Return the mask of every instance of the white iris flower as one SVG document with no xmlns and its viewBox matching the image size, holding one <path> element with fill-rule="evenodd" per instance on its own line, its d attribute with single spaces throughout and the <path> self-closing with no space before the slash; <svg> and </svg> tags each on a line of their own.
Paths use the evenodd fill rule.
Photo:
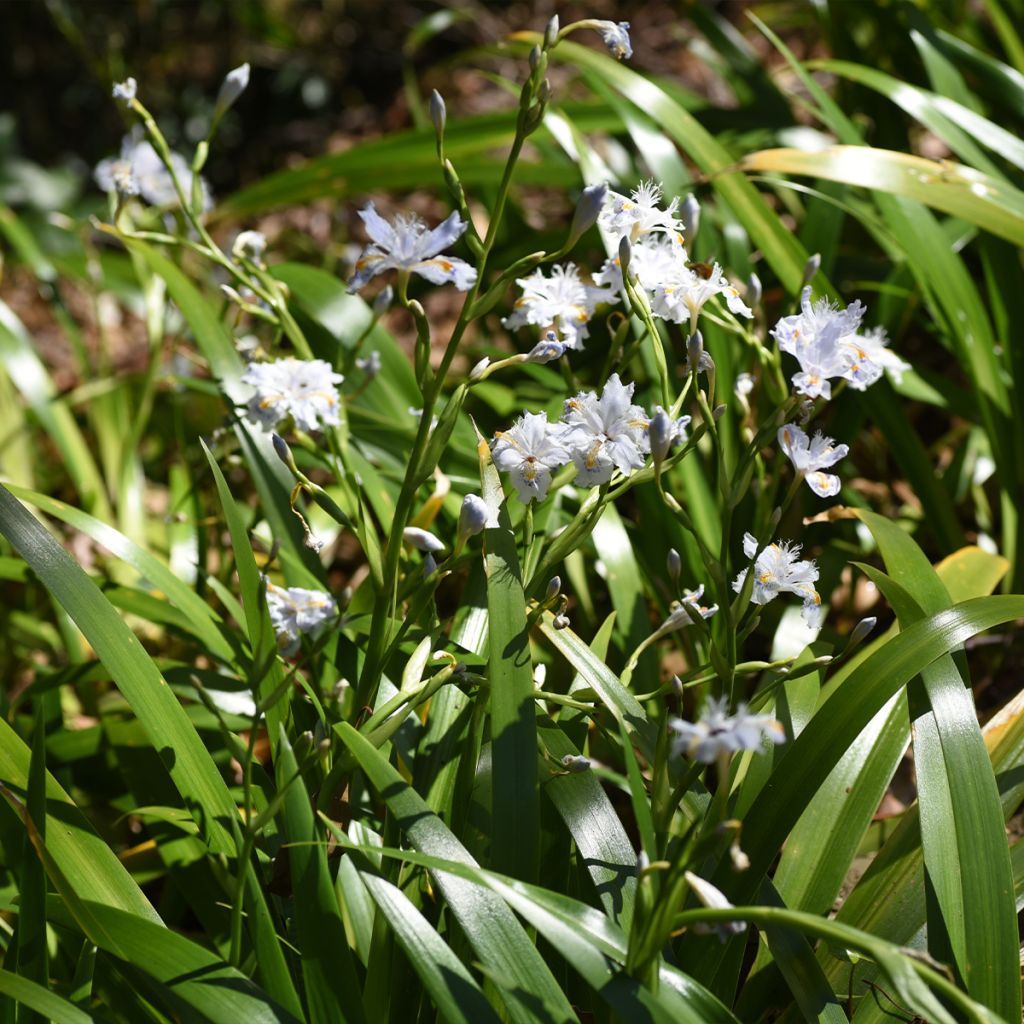
<svg viewBox="0 0 1024 1024">
<path fill-rule="evenodd" d="M 813 628 L 821 624 L 821 598 L 814 586 L 818 579 L 819 574 L 814 560 L 799 560 L 801 546 L 784 542 L 766 546 L 757 557 L 753 568 L 754 580 L 751 598 L 754 604 L 761 605 L 767 604 L 781 593 L 791 593 L 803 599 L 802 615 L 809 626 Z M 759 542 L 749 533 L 744 533 L 743 549 L 747 558 L 754 558 Z M 733 583 L 733 588 L 737 593 L 742 589 L 748 570 L 744 568 Z"/>
<path fill-rule="evenodd" d="M 713 297 L 722 296 L 730 310 L 737 316 L 752 318 L 753 312 L 741 299 L 738 291 L 725 277 L 721 267 L 715 263 L 709 271 L 686 266 L 685 255 L 682 260 L 677 261 L 672 274 L 654 289 L 651 305 L 654 314 L 673 323 L 695 322 L 699 317 L 702 307 Z"/>
<path fill-rule="evenodd" d="M 576 265 L 570 264 L 553 266 L 551 276 L 547 278 L 539 267 L 532 275 L 516 281 L 524 294 L 515 302 L 512 314 L 503 320 L 504 327 L 515 329 L 529 324 L 554 331 L 557 338 L 569 348 L 576 350 L 582 349 L 584 340 L 588 335 L 588 323 L 598 304 L 613 299 L 609 290 L 586 284 L 581 280 Z"/>
<path fill-rule="evenodd" d="M 576 482 L 581 486 L 590 487 L 608 482 L 616 468 L 626 475 L 642 467 L 650 447 L 648 429 L 649 417 L 640 406 L 631 403 L 635 384 L 623 385 L 616 373 L 608 379 L 599 400 L 594 392 L 582 392 L 565 403 L 564 419 L 566 426 L 564 441 L 577 468 Z"/>
<path fill-rule="evenodd" d="M 677 735 L 673 743 L 673 754 L 683 754 L 702 763 L 709 764 L 715 762 L 720 754 L 729 754 L 744 750 L 763 751 L 765 741 L 778 744 L 786 741 L 786 734 L 781 724 L 770 716 L 749 714 L 745 704 L 739 704 L 735 715 L 728 715 L 728 699 L 716 700 L 712 698 L 706 701 L 697 722 L 693 723 L 680 719 L 671 719 L 668 724 Z"/>
<path fill-rule="evenodd" d="M 812 440 L 798 425 L 790 423 L 778 429 L 778 442 L 783 452 L 789 458 L 798 474 L 804 477 L 812 490 L 821 497 L 833 497 L 840 491 L 840 477 L 821 471 L 832 466 L 848 454 L 850 448 L 846 444 L 835 445 L 834 440 L 817 431 Z"/>
<path fill-rule="evenodd" d="M 493 462 L 499 470 L 509 473 L 520 500 L 525 503 L 545 498 L 551 482 L 552 471 L 570 461 L 570 453 L 563 441 L 564 427 L 560 424 L 552 425 L 544 414 L 526 413 L 507 431 L 497 433 L 492 444 Z"/>
<path fill-rule="evenodd" d="M 256 388 L 248 406 L 250 419 L 270 430 L 290 415 L 297 428 L 306 431 L 318 430 L 321 425 L 336 426 L 340 424 L 339 410 L 340 398 L 337 387 L 345 378 L 334 371 L 330 364 L 322 360 L 299 360 L 291 356 L 271 362 L 250 363 L 240 379 Z"/>
<path fill-rule="evenodd" d="M 358 259 L 349 286 L 350 292 L 361 288 L 374 276 L 392 269 L 415 273 L 438 285 L 450 282 L 463 292 L 472 287 L 477 277 L 476 269 L 461 259 L 441 254 L 462 236 L 468 226 L 456 211 L 435 228 L 429 229 L 421 219 L 413 214 L 400 214 L 390 223 L 377 213 L 372 201 L 359 213 L 371 242 Z"/>
<path fill-rule="evenodd" d="M 290 641 L 292 646 L 296 646 L 301 634 L 313 632 L 325 623 L 335 618 L 337 614 L 337 604 L 328 592 L 295 587 L 281 588 L 266 580 L 266 596 L 271 622 L 279 639 Z"/>
<path fill-rule="evenodd" d="M 884 328 L 878 327 L 864 333 L 842 339 L 841 344 L 847 352 L 850 359 L 850 364 L 845 375 L 851 387 L 856 390 L 863 391 L 882 377 L 887 370 L 898 384 L 902 381 L 903 373 L 911 369 L 910 365 L 901 359 L 887 347 L 887 338 Z"/>
</svg>

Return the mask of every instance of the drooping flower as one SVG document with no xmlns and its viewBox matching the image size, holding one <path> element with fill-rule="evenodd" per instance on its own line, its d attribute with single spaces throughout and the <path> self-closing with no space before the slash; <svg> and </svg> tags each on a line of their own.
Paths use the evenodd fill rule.
<svg viewBox="0 0 1024 1024">
<path fill-rule="evenodd" d="M 534 346 L 526 356 L 525 363 L 545 364 L 561 358 L 564 354 L 568 347 L 566 343 L 558 340 L 556 332 L 551 330 Z"/>
<path fill-rule="evenodd" d="M 376 212 L 372 201 L 359 213 L 371 241 L 356 262 L 354 273 L 349 282 L 350 292 L 359 289 L 375 276 L 392 269 L 415 273 L 438 285 L 451 282 L 462 292 L 472 287 L 477 277 L 476 268 L 458 258 L 442 254 L 461 237 L 467 226 L 456 211 L 436 227 L 430 230 L 416 214 L 401 213 L 390 223 Z"/>
<path fill-rule="evenodd" d="M 649 417 L 641 407 L 632 403 L 634 384 L 623 385 L 617 374 L 611 374 L 599 399 L 594 392 L 583 392 L 566 401 L 563 419 L 566 425 L 563 441 L 570 451 L 577 470 L 576 482 L 581 486 L 590 487 L 608 482 L 616 468 L 626 475 L 642 467 L 650 447 L 648 432 Z"/>
<path fill-rule="evenodd" d="M 241 377 L 242 381 L 253 386 L 256 390 L 248 405 L 250 419 L 261 424 L 266 429 L 271 429 L 291 415 L 297 428 L 306 431 L 318 430 L 322 425 L 335 426 L 340 424 L 339 410 L 340 398 L 337 388 L 344 378 L 324 360 L 300 360 L 291 356 L 271 362 L 255 362 L 250 364 Z"/>
<path fill-rule="evenodd" d="M 614 22 L 606 20 L 595 21 L 595 27 L 601 36 L 603 42 L 610 54 L 619 60 L 625 60 L 631 58 L 633 52 L 629 35 L 630 22 Z"/>
<path fill-rule="evenodd" d="M 503 320 L 503 325 L 512 330 L 528 324 L 554 331 L 557 339 L 563 342 L 569 349 L 582 350 L 584 340 L 588 335 L 588 323 L 599 303 L 612 300 L 611 291 L 584 283 L 580 278 L 578 269 L 573 263 L 552 266 L 551 277 L 545 277 L 543 270 L 539 268 L 531 275 L 516 282 L 523 291 L 522 296 L 516 300 L 512 314 Z"/>
<path fill-rule="evenodd" d="M 253 230 L 247 230 L 239 233 L 232 246 L 232 254 L 237 258 L 246 258 L 256 262 L 260 261 L 267 247 L 267 239 L 263 233 Z"/>
<path fill-rule="evenodd" d="M 697 722 L 691 723 L 681 719 L 670 719 L 669 726 L 677 735 L 673 742 L 673 754 L 682 754 L 702 763 L 709 764 L 715 762 L 721 754 L 729 754 L 744 750 L 763 751 L 765 740 L 775 744 L 785 742 L 786 734 L 781 724 L 769 715 L 750 715 L 745 704 L 739 703 L 735 715 L 728 715 L 728 700 L 724 697 L 719 700 L 711 698 L 706 701 Z"/>
<path fill-rule="evenodd" d="M 850 448 L 846 444 L 835 445 L 833 439 L 817 432 L 811 440 L 805 431 L 791 422 L 778 429 L 778 442 L 783 452 L 789 458 L 798 474 L 804 477 L 812 490 L 821 497 L 831 497 L 839 493 L 840 487 L 839 476 L 821 471 L 832 466 L 848 454 Z"/>
<path fill-rule="evenodd" d="M 705 606 L 700 603 L 704 593 L 704 585 L 699 585 L 696 590 L 685 590 L 681 601 L 674 602 L 669 615 L 658 628 L 651 639 L 657 639 L 676 631 L 694 625 L 694 613 L 706 620 L 711 618 L 719 610 L 717 605 Z"/>
<path fill-rule="evenodd" d="M 137 92 L 137 81 L 132 77 L 128 77 L 125 81 L 113 84 L 112 93 L 113 98 L 127 105 L 136 98 Z"/>
<path fill-rule="evenodd" d="M 271 622 L 279 638 L 297 644 L 301 634 L 312 632 L 337 615 L 337 605 L 333 597 L 327 592 L 296 587 L 279 587 L 266 580 L 266 596 Z"/>
<path fill-rule="evenodd" d="M 552 425 L 544 414 L 524 413 L 508 431 L 497 433 L 492 444 L 493 463 L 499 470 L 509 473 L 520 500 L 527 504 L 534 499 L 544 500 L 550 485 L 552 471 L 570 461 L 571 455 L 563 440 L 564 429 L 561 424 Z"/>
<path fill-rule="evenodd" d="M 753 568 L 754 578 L 751 599 L 757 606 L 766 604 L 782 593 L 791 593 L 803 599 L 802 615 L 809 626 L 816 627 L 821 623 L 821 599 L 814 586 L 819 574 L 814 560 L 799 560 L 801 546 L 784 542 L 780 544 L 772 543 L 763 549 L 757 557 Z M 758 543 L 755 537 L 749 533 L 745 533 L 743 543 L 744 555 L 752 560 L 757 553 Z M 737 593 L 742 589 L 748 570 L 744 569 L 738 575 L 732 586 Z"/>
<path fill-rule="evenodd" d="M 831 397 L 830 379 L 849 378 L 853 361 L 853 350 L 843 342 L 847 339 L 853 340 L 866 311 L 862 303 L 855 301 L 843 310 L 824 298 L 811 303 L 811 287 L 804 287 L 801 297 L 801 313 L 781 319 L 771 332 L 781 351 L 794 355 L 800 365 L 800 372 L 791 377 L 796 392 L 812 398 L 821 397 L 827 400 Z"/>
<path fill-rule="evenodd" d="M 842 347 L 847 351 L 850 361 L 845 377 L 853 389 L 863 391 L 882 377 L 887 370 L 896 382 L 900 384 L 904 372 L 911 369 L 910 365 L 901 359 L 887 347 L 887 337 L 884 328 L 877 327 L 864 333 L 845 337 L 841 341 Z"/>
<path fill-rule="evenodd" d="M 653 181 L 642 182 L 628 197 L 609 190 L 604 209 L 599 218 L 599 225 L 616 237 L 627 237 L 634 246 L 642 236 L 655 232 L 666 234 L 673 242 L 681 247 L 683 243 L 683 226 L 681 220 L 675 215 L 679 202 L 678 198 L 673 198 L 665 210 L 660 208 L 663 194 L 662 187 Z"/>
<path fill-rule="evenodd" d="M 99 187 L 105 191 L 115 190 L 127 195 L 140 195 L 147 202 L 155 206 L 177 205 L 179 201 L 172 176 L 151 144 L 134 133 L 123 138 L 120 157 L 103 159 L 95 168 L 94 179 Z M 184 156 L 172 151 L 170 161 L 187 200 L 191 199 L 193 174 Z M 206 180 L 200 177 L 200 191 L 203 211 L 212 208 L 212 197 Z"/>
</svg>

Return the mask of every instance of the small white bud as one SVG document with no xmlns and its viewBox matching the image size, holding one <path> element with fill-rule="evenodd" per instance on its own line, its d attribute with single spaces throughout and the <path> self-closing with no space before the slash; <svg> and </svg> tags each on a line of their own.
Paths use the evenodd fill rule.
<svg viewBox="0 0 1024 1024">
<path fill-rule="evenodd" d="M 474 366 L 470 372 L 469 377 L 469 381 L 477 381 L 481 379 L 491 363 L 490 357 L 484 357 Z"/>
<path fill-rule="evenodd" d="M 659 467 L 669 452 L 675 432 L 673 421 L 662 407 L 658 407 L 654 416 L 649 420 L 648 431 L 652 458 L 655 467 Z"/>
<path fill-rule="evenodd" d="M 568 754 L 561 757 L 561 763 L 564 769 L 570 773 L 580 773 L 589 770 L 591 764 L 589 759 L 581 755 Z"/>
<path fill-rule="evenodd" d="M 216 102 L 214 114 L 214 120 L 218 120 L 236 101 L 248 86 L 250 75 L 250 65 L 246 62 L 227 73 L 220 88 Z"/>
<path fill-rule="evenodd" d="M 445 549 L 444 543 L 430 532 L 416 527 L 408 527 L 403 530 L 403 538 L 404 542 L 424 553 L 440 552 Z"/>
<path fill-rule="evenodd" d="M 576 206 L 569 236 L 569 241 L 566 245 L 572 245 L 591 227 L 595 224 L 604 206 L 609 189 L 607 183 L 585 187 Z"/>
<path fill-rule="evenodd" d="M 531 48 L 528 59 L 531 70 L 535 71 L 539 65 L 541 60 L 542 54 L 541 48 L 535 45 L 535 46 Z"/>
<path fill-rule="evenodd" d="M 677 585 L 680 578 L 682 566 L 681 557 L 678 551 L 674 548 L 670 548 L 666 557 L 666 567 L 668 575 L 673 584 Z"/>
<path fill-rule="evenodd" d="M 438 91 L 434 89 L 431 94 L 430 101 L 430 115 L 436 132 L 439 137 L 443 136 L 446 125 L 446 105 L 444 99 Z"/>
<path fill-rule="evenodd" d="M 469 494 L 463 500 L 460 511 L 458 529 L 458 533 L 461 538 L 467 538 L 479 534 L 485 527 L 489 517 L 489 510 L 487 504 L 479 495 Z"/>
<path fill-rule="evenodd" d="M 687 359 L 688 367 L 691 373 L 699 372 L 703 368 L 701 365 L 704 360 L 705 354 L 702 333 L 698 330 L 688 337 L 687 342 Z"/>
<path fill-rule="evenodd" d="M 688 246 L 693 240 L 699 231 L 701 210 L 700 204 L 694 195 L 689 193 L 683 203 L 681 210 L 681 217 L 684 227 L 684 236 Z"/>
<path fill-rule="evenodd" d="M 847 648 L 848 652 L 860 644 L 871 632 L 877 624 L 877 617 L 873 616 L 869 616 L 862 619 L 857 623 L 851 633 Z"/>
<path fill-rule="evenodd" d="M 753 308 L 757 307 L 761 301 L 763 293 L 762 284 L 759 277 L 756 273 L 752 272 L 749 277 L 747 283 L 746 298 L 749 305 Z"/>
<path fill-rule="evenodd" d="M 543 45 L 545 49 L 549 49 L 556 43 L 560 28 L 560 21 L 557 13 L 551 17 L 546 27 Z"/>
<path fill-rule="evenodd" d="M 620 239 L 618 249 L 618 253 L 620 269 L 623 276 L 627 275 L 631 254 L 631 244 L 628 236 L 624 235 Z"/>
<path fill-rule="evenodd" d="M 561 590 L 561 581 L 560 577 L 556 575 L 550 579 L 546 589 L 544 603 L 546 604 L 552 602 L 559 594 Z"/>
<path fill-rule="evenodd" d="M 814 253 L 808 257 L 804 267 L 801 287 L 808 286 L 820 269 L 821 263 L 821 257 L 820 253 Z"/>
</svg>

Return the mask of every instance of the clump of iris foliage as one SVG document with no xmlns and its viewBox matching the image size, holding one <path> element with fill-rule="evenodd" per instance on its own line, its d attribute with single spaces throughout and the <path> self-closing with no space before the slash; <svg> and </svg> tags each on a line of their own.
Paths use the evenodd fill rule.
<svg viewBox="0 0 1024 1024">
<path fill-rule="evenodd" d="M 628 24 L 559 20 L 501 43 L 520 70 L 505 110 L 460 119 L 436 91 L 423 109 L 432 122 L 281 173 L 217 204 L 202 172 L 222 118 L 246 96 L 248 64 L 227 74 L 204 138 L 190 157 L 172 151 L 134 78 L 113 86 L 132 127 L 119 152 L 94 170 L 110 208 L 90 225 L 60 224 L 87 239 L 81 264 L 5 212 L 16 256 L 46 283 L 62 272 L 135 305 L 151 346 L 144 373 L 124 379 L 100 367 L 77 395 L 58 395 L 24 325 L 0 305 L 0 520 L 7 682 L 0 733 L 2 1021 L 690 1021 L 1019 1021 L 1018 907 L 1024 887 L 1024 852 L 1005 832 L 1024 797 L 1024 699 L 992 681 L 1014 665 L 1013 624 L 1024 618 L 1020 416 L 1024 146 L 961 75 L 1022 103 L 1018 71 L 950 36 L 918 33 L 932 88 L 909 86 L 859 63 L 818 64 L 902 106 L 950 150 L 942 161 L 878 147 L 771 31 L 821 145 L 741 150 L 708 132 L 680 89 L 634 71 Z M 337 193 L 359 203 L 348 276 L 282 258 L 252 222 L 260 210 Z M 540 188 L 572 200 L 566 220 L 529 228 L 524 203 Z M 735 36 L 717 32 L 724 55 L 769 87 Z M 590 101 L 561 102 L 567 76 L 591 88 Z M 1001 10 L 997 25 L 1012 59 L 1024 52 Z M 972 697 L 972 668 L 986 680 L 981 717 Z M 916 788 L 896 800 L 911 754 Z M 162 358 L 168 333 L 179 339 L 170 370 Z"/>
</svg>

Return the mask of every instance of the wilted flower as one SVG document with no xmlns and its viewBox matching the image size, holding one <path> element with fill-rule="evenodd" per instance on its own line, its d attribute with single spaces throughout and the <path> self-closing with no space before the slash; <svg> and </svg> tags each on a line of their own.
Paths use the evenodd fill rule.
<svg viewBox="0 0 1024 1024">
<path fill-rule="evenodd" d="M 821 497 L 830 497 L 839 493 L 840 481 L 838 476 L 821 471 L 830 467 L 848 454 L 849 448 L 844 444 L 836 446 L 832 439 L 818 432 L 810 439 L 805 431 L 791 423 L 779 428 L 778 439 L 782 451 L 788 456 L 797 472 L 804 477 L 813 491 Z"/>
<path fill-rule="evenodd" d="M 724 696 L 721 700 L 710 699 L 706 700 L 697 723 L 692 723 L 676 718 L 669 721 L 670 728 L 678 734 L 673 743 L 673 753 L 685 755 L 702 763 L 709 764 L 715 762 L 720 755 L 745 750 L 761 751 L 765 740 L 775 744 L 785 742 L 786 736 L 782 725 L 770 716 L 749 714 L 745 704 L 739 704 L 735 715 L 728 715 L 728 700 Z"/>
<path fill-rule="evenodd" d="M 281 588 L 266 580 L 266 596 L 271 622 L 279 638 L 297 642 L 301 634 L 311 632 L 337 615 L 337 606 L 332 596 L 326 592 L 295 587 Z"/>
<path fill-rule="evenodd" d="M 632 49 L 629 34 L 630 22 L 615 22 L 604 20 L 599 20 L 594 23 L 595 28 L 601 36 L 603 42 L 611 55 L 620 60 L 629 59 L 632 55 Z"/>
<path fill-rule="evenodd" d="M 382 367 L 382 358 L 379 351 L 373 350 L 365 357 L 357 358 L 354 363 L 355 367 L 363 372 L 367 383 L 375 378 L 379 373 Z"/>
<path fill-rule="evenodd" d="M 599 400 L 594 392 L 582 392 L 565 403 L 564 421 L 566 426 L 563 442 L 569 449 L 577 470 L 576 483 L 588 487 L 606 483 L 616 468 L 626 475 L 643 466 L 650 445 L 648 433 L 649 418 L 642 408 L 631 403 L 635 384 L 623 385 L 616 373 L 608 379 Z"/>
<path fill-rule="evenodd" d="M 147 202 L 156 206 L 166 206 L 178 203 L 178 196 L 170 173 L 151 144 L 130 133 L 123 139 L 120 157 L 103 159 L 96 168 L 93 176 L 98 186 L 105 191 L 115 190 L 127 195 L 140 195 Z M 174 173 L 187 198 L 191 196 L 192 182 L 192 171 L 185 158 L 173 151 L 170 158 Z M 212 197 L 205 179 L 199 178 L 203 211 L 212 207 Z"/>
<path fill-rule="evenodd" d="M 364 223 L 371 242 L 356 262 L 355 271 L 349 282 L 349 290 L 354 291 L 363 286 L 373 277 L 390 269 L 402 270 L 419 274 L 434 284 L 453 283 L 460 290 L 468 290 L 476 282 L 477 270 L 463 260 L 440 254 L 462 236 L 468 226 L 457 213 L 453 213 L 435 228 L 429 229 L 421 219 L 413 214 L 399 214 L 392 223 L 377 214 L 374 204 L 370 202 L 359 214 Z"/>
<path fill-rule="evenodd" d="M 531 275 L 516 282 L 524 293 L 514 304 L 513 313 L 502 321 L 510 331 L 528 324 L 555 331 L 556 335 L 569 349 L 582 350 L 584 340 L 588 335 L 588 323 L 597 305 L 612 298 L 609 291 L 585 283 L 580 279 L 577 267 L 570 263 L 552 267 L 550 278 L 545 276 L 543 270 L 539 268 Z"/>
<path fill-rule="evenodd" d="M 544 338 L 536 344 L 526 357 L 525 363 L 545 364 L 560 358 L 565 352 L 567 348 L 566 343 L 559 341 L 554 331 L 548 331 Z"/>
<path fill-rule="evenodd" d="M 292 417 L 297 428 L 306 431 L 318 430 L 321 424 L 336 426 L 340 424 L 339 412 L 340 400 L 336 385 L 345 379 L 324 360 L 299 360 L 291 356 L 271 362 L 251 363 L 242 375 L 241 380 L 257 389 L 248 406 L 250 419 L 270 430 L 288 416 Z"/>
<path fill-rule="evenodd" d="M 260 262 L 267 247 L 267 238 L 259 231 L 247 230 L 239 233 L 232 246 L 232 253 L 237 259 L 246 258 L 255 262 Z"/>
<path fill-rule="evenodd" d="M 652 181 L 645 181 L 634 190 L 629 198 L 613 191 L 609 191 L 604 209 L 599 218 L 599 225 L 614 235 L 627 237 L 634 244 L 643 236 L 652 232 L 665 233 L 681 247 L 683 241 L 683 224 L 675 215 L 679 202 L 678 198 L 673 198 L 665 210 L 660 209 L 659 205 L 662 200 L 663 191 L 661 186 Z"/>
<path fill-rule="evenodd" d="M 673 603 L 669 616 L 664 621 L 657 629 L 652 639 L 657 639 L 675 631 L 694 625 L 694 614 L 706 620 L 711 618 L 718 610 L 718 605 L 704 606 L 700 603 L 704 593 L 704 585 L 699 585 L 696 590 L 685 590 L 681 601 Z"/>
<path fill-rule="evenodd" d="M 844 342 L 847 338 L 852 342 L 866 310 L 858 300 L 841 310 L 827 299 L 811 302 L 811 290 L 809 286 L 804 288 L 801 297 L 801 313 L 781 319 L 771 333 L 778 343 L 780 350 L 795 356 L 800 364 L 801 372 L 791 377 L 796 392 L 809 396 L 829 399 L 831 395 L 830 379 L 850 376 L 855 354 Z"/>
<path fill-rule="evenodd" d="M 809 626 L 814 627 L 820 625 L 821 611 L 821 599 L 814 587 L 819 575 L 815 562 L 811 560 L 799 560 L 801 546 L 785 542 L 766 546 L 757 557 L 754 567 L 754 580 L 751 600 L 758 605 L 766 604 L 782 593 L 791 593 L 803 599 L 802 615 Z M 754 558 L 759 544 L 755 537 L 749 533 L 745 533 L 742 547 L 747 558 Z M 738 575 L 732 586 L 737 593 L 742 589 L 748 570 L 744 569 Z"/>
<path fill-rule="evenodd" d="M 112 93 L 113 98 L 122 102 L 126 105 L 136 98 L 137 92 L 137 82 L 133 77 L 129 77 L 123 82 L 113 84 Z"/>
<path fill-rule="evenodd" d="M 544 414 L 526 413 L 507 431 L 497 433 L 492 444 L 493 461 L 499 470 L 509 473 L 521 501 L 527 503 L 535 499 L 544 500 L 550 485 L 552 470 L 567 463 L 571 457 L 562 437 L 565 429 L 560 425 L 552 425 Z"/>
</svg>

